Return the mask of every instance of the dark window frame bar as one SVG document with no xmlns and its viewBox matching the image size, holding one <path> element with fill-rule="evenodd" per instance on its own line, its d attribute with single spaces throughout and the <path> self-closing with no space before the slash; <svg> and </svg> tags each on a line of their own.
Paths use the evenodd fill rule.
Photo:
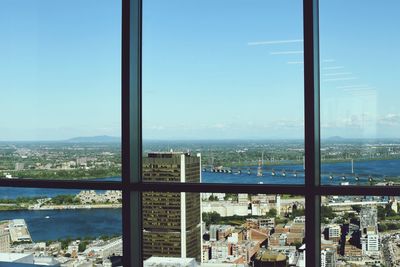
<svg viewBox="0 0 400 267">
<path fill-rule="evenodd" d="M 375 186 L 334 186 L 320 185 L 320 153 L 319 60 L 319 19 L 318 0 L 303 0 L 304 69 L 304 103 L 305 133 L 305 177 L 305 185 L 218 184 L 204 183 L 200 184 L 186 183 L 147 183 L 141 181 L 142 135 L 141 115 L 142 109 L 141 97 L 142 29 L 142 0 L 122 0 L 122 182 L 103 182 L 56 180 L 40 180 L 28 179 L 12 180 L 0 179 L 0 187 L 43 188 L 86 189 L 99 190 L 121 190 L 123 197 L 122 219 L 123 229 L 123 266 L 143 266 L 142 260 L 141 193 L 146 191 L 167 192 L 216 192 L 286 194 L 304 195 L 306 202 L 306 258 L 306 266 L 320 266 L 320 197 L 324 195 L 366 195 L 383 196 L 400 195 L 400 186 L 383 187 Z"/>
</svg>

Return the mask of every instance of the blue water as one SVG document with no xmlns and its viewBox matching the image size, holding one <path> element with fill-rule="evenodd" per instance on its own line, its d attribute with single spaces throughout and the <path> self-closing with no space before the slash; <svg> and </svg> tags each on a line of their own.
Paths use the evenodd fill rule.
<svg viewBox="0 0 400 267">
<path fill-rule="evenodd" d="M 342 176 L 346 176 L 346 180 L 351 184 L 364 184 L 368 182 L 368 177 L 371 176 L 376 181 L 380 181 L 384 179 L 384 176 L 395 177 L 400 177 L 400 160 L 378 160 L 374 161 L 364 161 L 360 162 L 354 161 L 354 173 L 359 176 L 360 180 L 356 182 L 353 174 L 351 174 L 351 162 L 333 163 L 322 164 L 321 169 L 321 183 L 326 185 L 331 184 L 338 184 L 343 181 Z M 304 171 L 302 165 L 271 165 L 267 167 L 264 166 L 262 178 L 257 176 L 257 166 L 249 167 L 241 167 L 242 174 L 224 173 L 202 172 L 202 182 L 207 183 L 234 183 L 253 184 L 257 183 L 270 184 L 304 184 Z M 286 173 L 286 177 L 282 176 L 282 172 L 284 169 Z M 272 174 L 273 169 L 277 175 L 273 176 Z M 247 174 L 248 169 L 250 169 L 251 175 Z M 293 176 L 295 171 L 297 172 L 297 177 Z M 328 179 L 331 174 L 333 179 Z M 232 170 L 239 170 L 237 168 Z"/>
<path fill-rule="evenodd" d="M 91 209 L 89 210 L 36 211 L 14 211 L 0 212 L 0 220 L 21 218 L 26 220 L 33 239 L 34 241 L 45 240 L 52 240 L 69 237 L 74 238 L 88 236 L 98 236 L 106 234 L 121 234 L 121 209 Z M 263 173 L 265 175 L 261 177 L 256 176 L 257 170 L 256 166 L 250 167 L 251 175 L 247 175 L 248 167 L 241 167 L 242 174 L 237 174 L 202 172 L 202 182 L 207 183 L 227 183 L 256 184 L 261 182 L 264 184 L 304 184 L 304 173 L 302 165 L 279 165 L 264 167 Z M 400 160 L 384 160 L 376 161 L 354 162 L 354 171 L 360 178 L 359 184 L 365 184 L 368 180 L 368 176 L 372 176 L 375 181 L 383 180 L 384 176 L 400 177 Z M 345 162 L 343 163 L 336 163 L 322 164 L 321 168 L 322 172 L 322 184 L 338 184 L 343 181 L 341 178 L 344 174 L 350 184 L 357 184 L 353 176 L 351 176 L 351 162 Z M 0 198 L 15 198 L 19 196 L 24 196 L 28 197 L 37 196 L 46 196 L 50 197 L 62 194 L 77 194 L 81 190 L 22 188 L 0 188 Z M 96 179 L 103 181 L 121 181 L 120 177 Z M 281 176 L 282 170 L 286 170 L 286 177 Z M 270 174 L 273 168 L 276 173 L 275 177 Z M 335 176 L 333 180 L 329 180 L 329 175 Z M 292 174 L 297 171 L 297 178 Z M 51 217 L 45 220 L 46 215 Z"/>
<path fill-rule="evenodd" d="M 88 237 L 98 237 L 102 235 L 112 235 L 116 234 L 121 235 L 122 231 L 121 213 L 121 209 L 82 209 L 80 210 L 69 210 L 29 211 L 4 211 L 0 212 L 0 220 L 17 219 L 25 219 L 32 238 L 35 242 L 40 241 L 53 240 L 70 237 L 71 238 Z M 46 220 L 45 216 L 51 217 Z"/>
<path fill-rule="evenodd" d="M 264 167 L 262 177 L 257 177 L 257 167 L 241 167 L 242 174 L 202 172 L 202 183 L 228 183 L 251 184 L 256 184 L 260 183 L 267 184 L 296 184 L 294 185 L 304 184 L 304 171 L 302 165 L 277 165 L 273 166 Z M 354 172 L 359 176 L 360 180 L 358 184 L 367 184 L 369 175 L 376 181 L 383 180 L 384 176 L 400 177 L 400 160 L 378 160 L 376 161 L 364 161 L 360 162 L 354 161 Z M 344 174 L 350 184 L 357 184 L 352 174 L 351 176 L 351 162 L 322 164 L 321 169 L 321 184 L 338 184 L 343 181 L 341 178 Z M 7 199 L 13 199 L 20 196 L 32 197 L 35 196 L 45 196 L 50 197 L 62 194 L 77 194 L 82 190 L 76 189 L 48 189 L 26 188 L 0 188 L 0 198 Z M 96 181 L 113 181 L 117 182 L 121 181 L 121 177 L 109 177 L 105 178 L 93 179 Z M 282 177 L 282 170 L 286 170 L 286 176 Z M 272 168 L 276 173 L 275 177 L 271 175 Z M 330 175 L 334 176 L 332 180 L 328 179 Z M 251 172 L 250 176 L 247 173 L 249 168 Z M 294 176 L 294 171 L 297 171 L 297 177 Z"/>
<path fill-rule="evenodd" d="M 76 189 L 53 189 L 31 188 L 14 188 L 0 187 L 0 199 L 14 199 L 18 197 L 53 197 L 58 195 L 73 194 L 77 194 L 82 190 Z M 122 177 L 108 177 L 106 178 L 98 178 L 90 181 L 109 181 L 120 182 Z M 100 190 L 96 192 L 101 192 Z"/>
</svg>

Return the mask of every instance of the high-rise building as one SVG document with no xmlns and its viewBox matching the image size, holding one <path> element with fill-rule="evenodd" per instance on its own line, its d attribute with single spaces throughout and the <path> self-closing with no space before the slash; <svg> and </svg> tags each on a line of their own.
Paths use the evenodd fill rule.
<svg viewBox="0 0 400 267">
<path fill-rule="evenodd" d="M 377 219 L 377 208 L 373 206 L 374 207 L 363 207 L 360 212 L 360 230 L 361 232 L 360 241 L 363 255 L 375 256 L 379 256 L 380 246 L 380 239 L 378 230 Z"/>
<path fill-rule="evenodd" d="M 377 209 L 375 206 L 372 206 L 368 207 L 362 207 L 360 213 L 360 231 L 365 234 L 368 227 L 373 227 L 377 229 Z"/>
<path fill-rule="evenodd" d="M 146 192 L 142 194 L 143 228 L 143 257 L 146 259 L 152 256 L 158 256 L 188 258 L 195 258 L 200 261 L 201 257 L 201 206 L 200 193 L 170 192 Z M 197 183 L 201 181 L 201 159 L 200 154 L 194 156 L 188 153 L 166 152 L 149 153 L 143 160 L 143 180 L 147 182 L 176 182 Z"/>
<path fill-rule="evenodd" d="M 328 248 L 321 251 L 321 267 L 336 267 L 336 252 L 333 250 Z"/>
</svg>

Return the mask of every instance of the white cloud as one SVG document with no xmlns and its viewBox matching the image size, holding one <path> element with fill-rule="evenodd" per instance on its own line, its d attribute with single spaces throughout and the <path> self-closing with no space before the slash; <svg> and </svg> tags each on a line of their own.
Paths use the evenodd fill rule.
<svg viewBox="0 0 400 267">
<path fill-rule="evenodd" d="M 389 113 L 385 115 L 378 118 L 378 123 L 382 125 L 391 126 L 399 126 L 400 124 L 400 114 Z"/>
</svg>

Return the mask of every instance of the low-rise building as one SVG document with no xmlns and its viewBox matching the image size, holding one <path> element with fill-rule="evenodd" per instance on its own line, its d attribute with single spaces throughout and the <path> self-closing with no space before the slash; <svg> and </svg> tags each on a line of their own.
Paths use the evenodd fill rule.
<svg viewBox="0 0 400 267">
<path fill-rule="evenodd" d="M 10 237 L 12 243 L 17 242 L 32 242 L 31 236 L 29 232 L 28 227 L 24 219 L 15 219 L 9 221 L 9 227 L 8 225 Z"/>
</svg>

